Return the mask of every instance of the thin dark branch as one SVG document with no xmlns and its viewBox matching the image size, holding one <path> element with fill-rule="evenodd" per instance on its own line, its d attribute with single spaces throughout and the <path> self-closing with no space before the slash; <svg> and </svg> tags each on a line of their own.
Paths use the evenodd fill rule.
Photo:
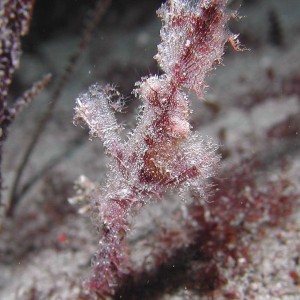
<svg viewBox="0 0 300 300">
<path fill-rule="evenodd" d="M 9 127 L 14 118 L 14 110 L 9 107 L 7 100 L 9 89 L 14 72 L 19 66 L 21 51 L 21 37 L 27 34 L 30 25 L 31 15 L 35 0 L 24 0 L 20 1 L 12 0 L 0 1 L 0 168 L 2 161 L 2 151 L 4 142 L 7 136 Z M 0 172 L 0 204 L 1 202 L 2 178 L 1 169 Z"/>
<path fill-rule="evenodd" d="M 65 149 L 60 153 L 56 156 L 51 159 L 48 163 L 46 163 L 44 167 L 40 169 L 37 173 L 30 177 L 20 190 L 19 195 L 22 195 L 23 198 L 27 193 L 34 185 L 41 178 L 57 165 L 66 159 L 70 159 L 71 156 L 85 143 L 86 137 L 86 132 L 84 132 L 68 142 Z"/>
<path fill-rule="evenodd" d="M 33 84 L 30 88 L 23 93 L 21 97 L 17 98 L 12 107 L 10 110 L 14 118 L 17 114 L 18 114 L 22 112 L 24 109 L 26 107 L 34 100 L 41 91 L 43 91 L 50 81 L 52 77 L 52 75 L 50 74 L 46 74 L 39 80 L 34 83 Z"/>
</svg>

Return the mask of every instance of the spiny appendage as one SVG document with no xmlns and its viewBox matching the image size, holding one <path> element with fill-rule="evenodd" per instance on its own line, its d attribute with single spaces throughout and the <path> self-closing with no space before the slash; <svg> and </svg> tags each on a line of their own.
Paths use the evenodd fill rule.
<svg viewBox="0 0 300 300">
<path fill-rule="evenodd" d="M 90 137 L 92 138 L 97 137 L 103 140 L 103 142 L 108 154 L 118 159 L 124 154 L 124 146 L 121 141 L 119 133 L 123 129 L 121 125 L 118 124 L 115 116 L 110 104 L 111 100 L 111 90 L 106 87 L 103 87 L 99 84 L 93 84 L 87 92 L 80 94 L 76 101 L 74 121 L 75 125 L 84 123 L 83 122 L 87 124 L 90 130 Z"/>
</svg>

